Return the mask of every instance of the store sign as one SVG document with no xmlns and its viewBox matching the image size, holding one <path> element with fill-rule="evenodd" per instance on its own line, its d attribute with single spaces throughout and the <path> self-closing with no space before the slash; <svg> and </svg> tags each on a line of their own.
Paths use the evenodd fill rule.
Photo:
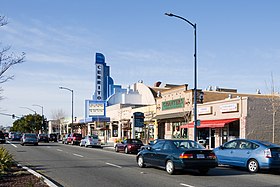
<svg viewBox="0 0 280 187">
<path fill-rule="evenodd" d="M 88 112 L 89 112 L 89 116 L 104 116 L 105 112 L 105 107 L 104 103 L 89 103 Z"/>
<path fill-rule="evenodd" d="M 179 98 L 181 99 L 177 99 L 168 101 L 162 102 L 162 110 L 166 110 L 179 108 L 183 108 L 185 105 L 185 99 L 183 98 Z"/>
<path fill-rule="evenodd" d="M 144 113 L 140 112 L 134 112 L 133 114 L 134 126 L 137 127 L 144 127 L 144 120 L 145 116 L 144 118 Z"/>
<path fill-rule="evenodd" d="M 208 114 L 212 114 L 212 107 L 209 106 L 209 107 L 198 108 L 198 114 L 201 115 Z"/>
<path fill-rule="evenodd" d="M 220 110 L 222 113 L 231 112 L 237 112 L 238 110 L 238 104 L 237 103 L 234 103 L 230 104 L 222 105 L 220 106 Z"/>
</svg>

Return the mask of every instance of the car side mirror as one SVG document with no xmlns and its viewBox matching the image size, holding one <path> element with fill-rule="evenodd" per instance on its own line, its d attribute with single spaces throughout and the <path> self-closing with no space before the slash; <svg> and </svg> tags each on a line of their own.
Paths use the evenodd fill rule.
<svg viewBox="0 0 280 187">
<path fill-rule="evenodd" d="M 224 148 L 224 146 L 222 145 L 218 148 L 223 150 Z"/>
<path fill-rule="evenodd" d="M 151 151 L 153 149 L 151 148 L 153 147 L 149 146 L 148 145 L 147 150 Z"/>
</svg>

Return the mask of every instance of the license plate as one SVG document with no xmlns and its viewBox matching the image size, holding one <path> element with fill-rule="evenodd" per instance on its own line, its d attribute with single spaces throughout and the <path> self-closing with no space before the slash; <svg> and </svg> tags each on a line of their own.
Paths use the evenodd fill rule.
<svg viewBox="0 0 280 187">
<path fill-rule="evenodd" d="M 197 158 L 205 158 L 204 154 L 197 154 Z"/>
</svg>

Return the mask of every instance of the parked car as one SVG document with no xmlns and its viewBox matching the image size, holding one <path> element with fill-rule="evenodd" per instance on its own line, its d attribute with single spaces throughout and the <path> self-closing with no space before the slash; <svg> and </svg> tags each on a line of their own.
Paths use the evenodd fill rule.
<svg viewBox="0 0 280 187">
<path fill-rule="evenodd" d="M 57 139 L 57 134 L 53 133 L 52 133 L 48 135 L 49 139 L 49 141 L 55 142 L 59 141 Z"/>
<path fill-rule="evenodd" d="M 49 138 L 47 134 L 38 134 L 38 141 L 41 142 L 49 143 Z"/>
<path fill-rule="evenodd" d="M 237 139 L 228 142 L 214 149 L 214 151 L 217 157 L 219 164 L 242 167 L 246 168 L 253 173 L 258 172 L 259 169 L 280 169 L 280 145 L 273 144 L 269 142 L 265 142 L 256 140 L 242 139 Z"/>
<path fill-rule="evenodd" d="M 4 133 L 1 131 L 0 132 L 0 143 L 6 143 L 6 141 Z"/>
<path fill-rule="evenodd" d="M 80 143 L 80 147 L 81 146 L 90 147 L 88 146 L 95 147 L 101 147 L 101 141 L 98 137 L 97 135 L 87 135 L 89 136 L 85 136 L 84 139 L 83 137 Z"/>
<path fill-rule="evenodd" d="M 21 139 L 21 145 L 23 146 L 27 144 L 36 145 L 38 145 L 38 139 L 36 134 L 34 133 L 27 133 L 23 134 L 23 135 Z"/>
<path fill-rule="evenodd" d="M 136 153 L 140 150 L 142 146 L 144 146 L 143 142 L 141 140 L 137 139 L 127 139 L 121 142 L 122 143 L 117 143 L 115 146 L 115 150 L 116 152 L 123 151 L 127 154 L 128 153 Z"/>
<path fill-rule="evenodd" d="M 146 165 L 150 165 L 163 168 L 167 171 L 168 174 L 174 174 L 176 170 L 189 169 L 196 169 L 202 174 L 206 174 L 210 168 L 214 168 L 218 166 L 218 163 L 215 155 L 213 151 L 207 149 L 198 143 L 194 141 L 190 140 L 177 140 L 167 139 L 165 140 L 161 140 L 157 141 L 154 145 L 150 146 L 145 149 L 141 150 L 137 155 L 136 160 L 139 167 L 146 167 Z"/>
<path fill-rule="evenodd" d="M 69 136 L 71 135 L 69 134 L 65 134 L 62 138 L 62 144 L 67 144 L 68 135 Z"/>
<path fill-rule="evenodd" d="M 78 145 L 80 144 L 82 138 L 82 134 L 78 133 L 74 133 L 70 134 L 67 138 L 67 144 Z"/>
</svg>

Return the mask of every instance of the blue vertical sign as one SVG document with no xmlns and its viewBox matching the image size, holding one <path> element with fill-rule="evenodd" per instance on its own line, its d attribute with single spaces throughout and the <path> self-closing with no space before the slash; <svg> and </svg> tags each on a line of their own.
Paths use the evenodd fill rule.
<svg viewBox="0 0 280 187">
<path fill-rule="evenodd" d="M 140 112 L 137 112 L 133 113 L 134 126 L 137 127 L 144 127 L 144 120 L 145 116 L 144 118 L 144 113 Z"/>
</svg>

